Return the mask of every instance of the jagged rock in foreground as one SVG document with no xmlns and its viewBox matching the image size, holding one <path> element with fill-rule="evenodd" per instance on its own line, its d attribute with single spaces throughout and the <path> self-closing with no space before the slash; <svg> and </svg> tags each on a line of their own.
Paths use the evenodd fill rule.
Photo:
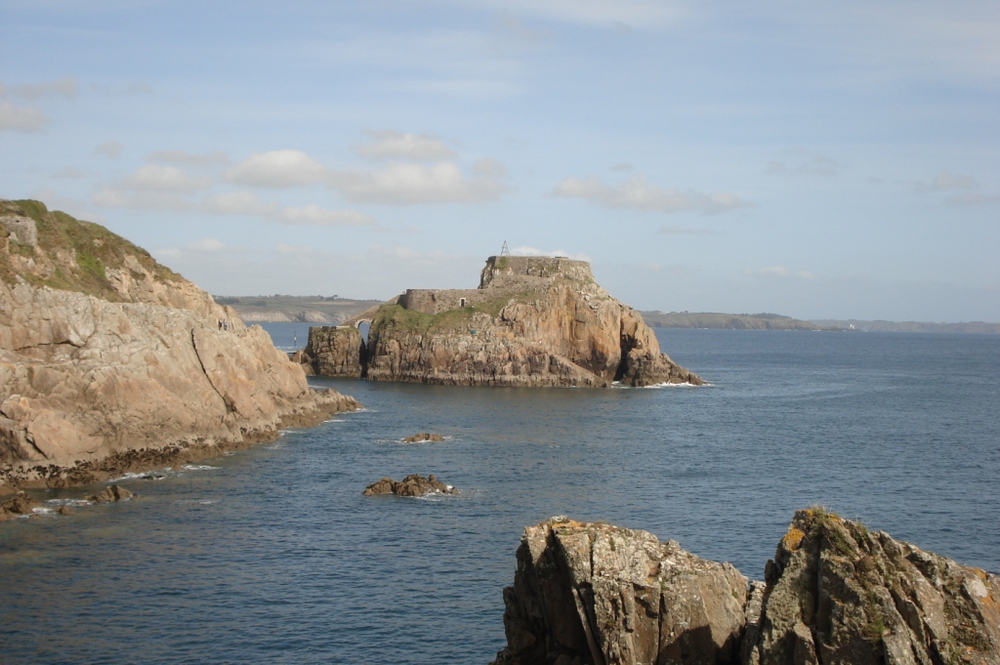
<svg viewBox="0 0 1000 665">
<path fill-rule="evenodd" d="M 274 348 L 268 335 L 258 326 L 247 328 L 232 309 L 216 305 L 211 296 L 153 260 L 148 253 L 102 227 L 48 209 L 36 201 L 0 201 L 0 493 L 6 486 L 25 487 L 85 485 L 132 471 L 206 458 L 276 436 L 282 427 L 317 424 L 334 412 L 359 408 L 357 402 L 334 391 L 311 391 L 301 367 Z"/>
<path fill-rule="evenodd" d="M 367 344 L 344 328 L 311 328 L 307 357 L 317 374 L 356 376 L 357 357 L 361 358 L 363 376 L 368 379 L 455 385 L 552 386 L 608 387 L 616 380 L 633 387 L 669 383 L 704 383 L 698 376 L 678 366 L 661 352 L 655 336 L 636 311 L 611 297 L 594 279 L 589 263 L 562 258 L 493 256 L 488 259 L 477 289 L 453 290 L 410 289 L 375 310 L 367 312 L 348 322 L 372 321 Z"/>
<path fill-rule="evenodd" d="M 457 488 L 440 482 L 432 473 L 426 478 L 417 474 L 412 474 L 398 482 L 386 477 L 370 485 L 364 490 L 363 495 L 368 496 L 383 494 L 392 494 L 405 497 L 417 497 L 429 494 L 458 494 Z"/>
<path fill-rule="evenodd" d="M 579 523 L 557 517 L 525 530 L 518 552 L 514 586 L 504 590 L 507 648 L 499 654 L 496 663 L 513 665 L 635 663 L 735 663 L 745 619 L 747 579 L 731 565 L 707 561 L 685 551 L 675 542 L 660 543 L 653 534 L 600 523 Z"/>
<path fill-rule="evenodd" d="M 652 534 L 603 524 L 586 524 L 555 518 L 526 529 L 518 552 L 514 586 L 504 590 L 507 647 L 497 655 L 496 665 L 728 664 L 765 665 L 814 665 L 834 663 L 876 665 L 1000 664 L 1000 577 L 967 567 L 819 509 L 799 511 L 766 570 L 766 583 L 751 583 L 730 565 L 705 561 L 684 551 L 673 540 L 661 545 Z"/>
<path fill-rule="evenodd" d="M 1000 664 L 1000 578 L 920 549 L 818 508 L 798 512 L 766 570 L 767 597 L 759 625 L 749 629 L 744 647 L 747 664 L 760 665 L 803 663 L 908 664 L 957 663 Z"/>
</svg>

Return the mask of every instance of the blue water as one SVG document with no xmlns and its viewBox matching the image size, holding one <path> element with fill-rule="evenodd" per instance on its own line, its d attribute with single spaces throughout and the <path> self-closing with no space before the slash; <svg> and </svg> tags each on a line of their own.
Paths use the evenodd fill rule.
<svg viewBox="0 0 1000 665">
<path fill-rule="evenodd" d="M 290 431 L 277 442 L 206 463 L 209 467 L 168 472 L 163 480 L 122 480 L 140 497 L 122 504 L 79 508 L 72 517 L 49 516 L 0 525 L 0 661 L 7 663 L 186 662 L 487 663 L 504 644 L 501 589 L 513 580 L 515 550 L 523 527 L 556 514 L 646 529 L 707 558 L 731 561 L 750 577 L 759 578 L 795 509 L 817 503 L 929 549 L 996 572 L 1000 565 L 1000 336 L 684 330 L 660 330 L 661 343 L 675 360 L 711 381 L 712 387 L 608 390 L 456 388 L 316 379 L 360 399 L 368 408 L 306 431 Z M 385 475 L 397 478 L 413 472 L 432 473 L 461 489 L 460 496 L 429 499 L 360 496 L 365 485 Z M 305 343 L 304 331 L 277 324 L 268 326 L 279 347 Z M 398 439 L 424 430 L 442 433 L 446 442 L 405 445 Z M 92 490 L 41 494 L 42 499 L 69 500 Z"/>
</svg>

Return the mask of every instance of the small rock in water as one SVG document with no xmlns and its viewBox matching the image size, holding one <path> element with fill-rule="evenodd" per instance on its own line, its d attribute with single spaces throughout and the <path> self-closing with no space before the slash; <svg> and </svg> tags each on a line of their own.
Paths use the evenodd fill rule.
<svg viewBox="0 0 1000 665">
<path fill-rule="evenodd" d="M 116 502 L 130 499 L 135 496 L 132 492 L 117 485 L 111 485 L 99 494 L 89 496 L 88 500 L 98 503 L 109 502 Z"/>
<path fill-rule="evenodd" d="M 398 482 L 386 477 L 370 485 L 364 490 L 363 495 L 367 496 L 392 493 L 398 496 L 415 497 L 436 493 L 443 494 L 457 494 L 457 489 L 438 481 L 434 474 L 430 474 L 426 479 L 418 474 L 412 474 Z"/>
<path fill-rule="evenodd" d="M 75 513 L 70 507 L 66 505 L 62 505 L 57 509 L 58 514 L 63 515 L 71 515 Z"/>
<path fill-rule="evenodd" d="M 33 514 L 33 509 L 41 504 L 23 491 L 20 491 L 11 498 L 0 503 L 0 521 L 23 515 L 29 515 Z"/>
<path fill-rule="evenodd" d="M 439 442 L 444 441 L 444 436 L 434 433 L 419 433 L 412 436 L 406 437 L 401 440 L 405 443 L 430 442 Z"/>
</svg>

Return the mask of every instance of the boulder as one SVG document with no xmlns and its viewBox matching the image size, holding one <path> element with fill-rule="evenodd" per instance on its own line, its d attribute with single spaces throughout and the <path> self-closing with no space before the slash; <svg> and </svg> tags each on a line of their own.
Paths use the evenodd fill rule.
<svg viewBox="0 0 1000 665">
<path fill-rule="evenodd" d="M 368 496 L 383 494 L 392 494 L 405 497 L 417 497 L 429 494 L 458 494 L 457 488 L 438 481 L 434 474 L 430 474 L 426 479 L 418 474 L 412 474 L 398 482 L 386 477 L 370 485 L 364 490 L 363 495 Z"/>
<path fill-rule="evenodd" d="M 443 436 L 435 433 L 419 433 L 417 434 L 403 438 L 401 442 L 408 443 L 431 442 L 441 442 L 445 440 Z"/>
<path fill-rule="evenodd" d="M 582 523 L 556 517 L 533 527 L 526 528 L 518 552 L 514 585 L 504 590 L 507 647 L 498 654 L 496 664 L 617 663 L 731 663 L 737 660 L 747 604 L 747 579 L 730 564 L 707 561 L 685 551 L 674 541 L 662 543 L 650 533 L 599 523 Z"/>
</svg>

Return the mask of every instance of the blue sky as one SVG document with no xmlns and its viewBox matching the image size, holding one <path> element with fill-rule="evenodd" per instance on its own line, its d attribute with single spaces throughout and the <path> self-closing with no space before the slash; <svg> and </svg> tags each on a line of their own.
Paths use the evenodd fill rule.
<svg viewBox="0 0 1000 665">
<path fill-rule="evenodd" d="M 205 2 L 5 0 L 0 19 L 0 197 L 33 199 L 110 227 L 211 292 L 219 295 L 294 294 L 389 298 L 407 287 L 475 287 L 482 262 L 506 241 L 516 253 L 557 253 L 591 260 L 598 280 L 619 299 L 641 309 L 781 313 L 797 317 L 1000 322 L 1000 4 L 994 2 L 842 2 L 833 7 L 789 1 L 751 3 L 572 0 L 371 0 L 367 2 Z"/>
</svg>

